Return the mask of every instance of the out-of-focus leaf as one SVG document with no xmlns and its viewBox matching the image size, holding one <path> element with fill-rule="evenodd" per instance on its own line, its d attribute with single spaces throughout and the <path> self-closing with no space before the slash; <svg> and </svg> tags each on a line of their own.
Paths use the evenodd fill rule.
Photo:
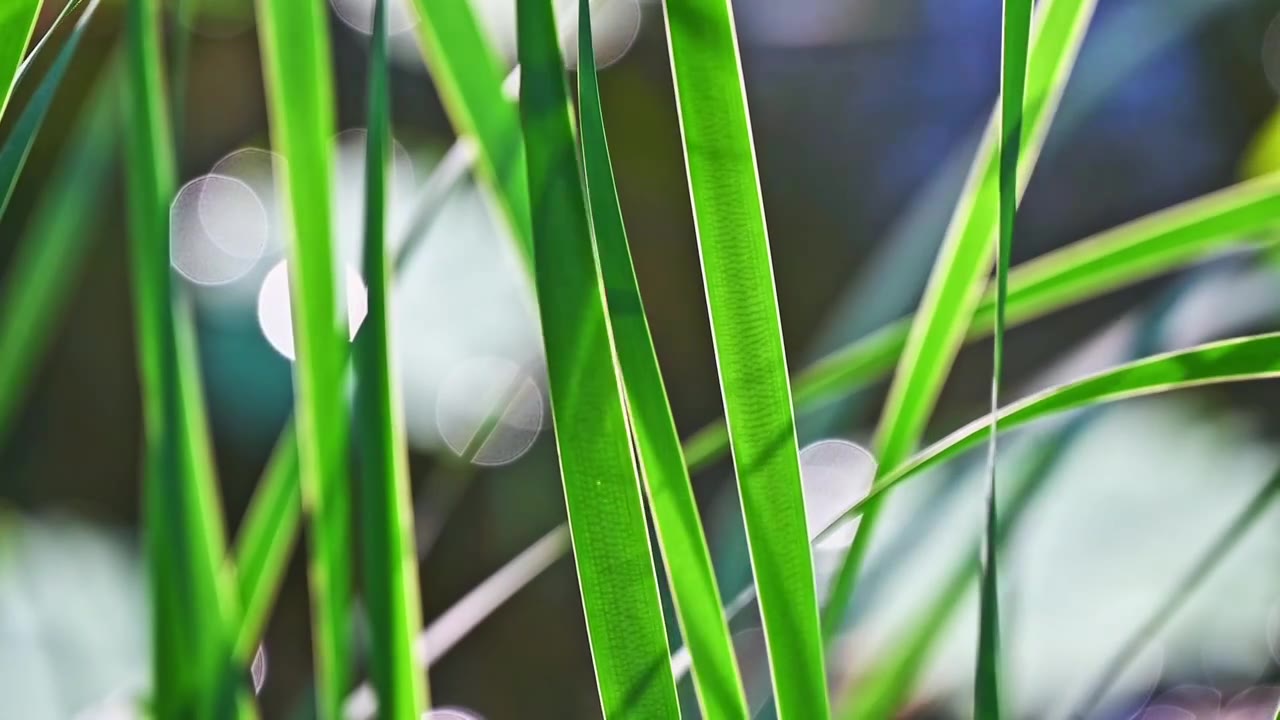
<svg viewBox="0 0 1280 720">
<path fill-rule="evenodd" d="M 0 346 L 6 349 L 0 356 L 0 445 L 4 438 L 28 386 L 32 372 L 58 326 L 61 314 L 75 287 L 94 235 L 89 229 L 96 205 L 86 204 L 77 212 L 67 212 L 67 208 L 102 195 L 107 179 L 119 128 L 116 95 L 119 89 L 119 63 L 113 62 L 101 81 L 104 89 L 94 97 L 84 121 L 78 124 L 74 138 L 52 180 L 42 194 L 22 238 L 0 294 Z"/>
<path fill-rule="evenodd" d="M 309 521 L 310 582 L 312 593 L 318 712 L 322 718 L 333 720 L 340 716 L 342 700 L 353 680 L 351 597 L 351 508 L 347 456 L 348 416 L 344 382 L 347 358 L 345 313 L 340 309 L 332 225 L 332 193 L 333 163 L 330 150 L 334 129 L 334 97 L 326 5 L 308 0 L 260 0 L 258 7 L 259 30 L 273 147 L 283 158 L 286 170 L 278 180 L 289 218 L 287 243 L 291 302 L 297 357 L 294 369 L 301 499 Z"/>
</svg>

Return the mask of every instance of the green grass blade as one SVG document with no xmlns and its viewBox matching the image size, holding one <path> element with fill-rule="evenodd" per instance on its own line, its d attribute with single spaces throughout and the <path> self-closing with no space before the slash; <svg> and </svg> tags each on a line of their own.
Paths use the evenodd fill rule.
<svg viewBox="0 0 1280 720">
<path fill-rule="evenodd" d="M 40 12 L 42 0 L 8 0 L 0 10 L 0 117 L 2 117 L 15 84 L 15 80 Z"/>
<path fill-rule="evenodd" d="M 235 644 L 237 657 L 250 658 L 262 635 L 285 572 L 297 535 L 302 513 L 299 476 L 297 439 L 291 422 L 282 433 L 251 499 L 236 540 L 234 557 L 238 574 L 240 602 L 244 611 Z"/>
<path fill-rule="evenodd" d="M 747 717 L 747 705 L 701 521 L 648 325 L 630 253 L 609 154 L 592 44 L 589 0 L 580 0 L 578 37 L 580 122 L 587 194 L 614 341 L 642 475 L 647 488 L 651 513 L 668 575 L 676 615 L 692 659 L 692 676 L 704 717 L 724 718 Z"/>
<path fill-rule="evenodd" d="M 1256 524 L 1280 493 L 1280 472 L 1276 472 L 1203 552 L 1173 587 L 1164 600 L 1125 640 L 1114 655 L 1104 664 L 1086 693 L 1069 717 L 1090 717 L 1097 704 L 1130 664 L 1176 615 L 1212 575 L 1214 571 Z"/>
<path fill-rule="evenodd" d="M 420 20 L 416 27 L 419 43 L 436 88 L 453 125 L 459 135 L 473 139 L 476 145 L 476 172 L 481 181 L 489 187 L 511 231 L 527 268 L 533 265 L 533 243 L 530 215 L 530 202 L 524 143 L 518 109 L 515 102 L 504 93 L 503 86 L 507 73 L 468 0 L 412 0 Z"/>
<path fill-rule="evenodd" d="M 1142 359 L 1041 392 L 1005 407 L 999 413 L 1000 432 L 1004 432 L 1033 421 L 1076 409 L 1155 394 L 1210 385 L 1280 377 L 1280 332 L 1228 339 Z M 922 471 L 935 466 L 985 441 L 991 431 L 991 417 L 987 416 L 974 421 L 945 437 L 878 478 L 868 496 L 848 511 L 842 519 L 859 516 L 888 490 Z"/>
<path fill-rule="evenodd" d="M 32 59 L 38 57 L 53 37 L 62 37 L 62 30 L 71 24 L 65 40 L 27 105 L 19 116 L 10 135 L 0 149 L 0 217 L 2 217 L 45 117 L 97 6 L 96 0 L 73 0 L 62 11 L 51 30 L 32 53 Z M 23 79 L 31 64 L 24 66 Z"/>
<path fill-rule="evenodd" d="M 1004 359 L 1004 340 L 1010 257 L 1012 250 L 1019 190 L 1018 179 L 1028 47 L 1032 8 L 1031 0 L 1004 0 L 1002 26 L 1002 63 L 998 159 L 999 171 L 998 194 L 998 243 L 996 257 L 996 290 L 991 397 L 991 412 L 994 418 L 999 408 Z M 987 461 L 988 473 L 985 516 L 985 534 L 980 553 L 981 573 L 978 652 L 975 681 L 975 717 L 981 720 L 1000 720 L 1000 628 L 998 566 L 997 457 L 998 419 L 997 426 L 990 436 Z"/>
<path fill-rule="evenodd" d="M 391 149 L 389 79 L 387 64 L 387 0 L 375 1 L 369 75 L 365 191 L 364 274 L 368 296 L 368 311 L 361 337 L 354 350 L 356 378 L 356 424 L 359 430 L 361 468 L 362 544 L 364 555 L 364 593 L 370 630 L 370 667 L 382 717 L 391 720 L 419 720 L 428 703 L 425 676 L 414 663 L 414 642 L 422 626 L 408 461 L 399 390 L 393 365 L 389 308 L 390 262 L 386 242 L 387 178 Z"/>
<path fill-rule="evenodd" d="M 519 58 L 522 66 L 521 113 L 527 151 L 528 182 L 532 194 L 535 276 L 550 385 L 551 405 L 573 545 L 598 685 L 605 717 L 678 718 L 675 688 L 667 661 L 668 651 L 643 505 L 615 365 L 600 278 L 595 259 L 573 129 L 564 68 L 550 0 L 519 0 L 517 6 Z"/>
<path fill-rule="evenodd" d="M 169 205 L 175 187 L 175 170 L 165 99 L 157 4 L 152 0 L 133 0 L 127 6 L 126 27 L 129 88 L 126 129 L 132 257 L 146 441 L 145 524 L 154 609 L 153 697 L 157 714 L 166 717 L 228 717 L 239 709 L 251 714 L 252 706 L 240 706 L 229 631 L 237 616 L 225 563 L 225 541 L 195 357 L 194 330 L 188 307 L 175 301 L 169 262 Z M 86 22 L 93 3 L 78 23 Z"/>
<path fill-rule="evenodd" d="M 920 306 L 911 325 L 872 445 L 882 471 L 901 462 L 918 444 L 955 357 L 971 324 L 986 283 L 997 241 L 1000 186 L 1000 162 L 995 151 L 999 138 L 998 115 L 989 125 L 936 261 Z M 1021 138 L 1024 147 L 1038 148 L 1044 140 L 1097 0 L 1045 0 L 1040 7 L 1035 41 L 1030 52 Z M 828 639 L 836 634 L 852 600 L 860 567 L 872 539 L 879 514 L 878 503 L 867 512 L 832 589 L 823 618 Z M 1030 149 L 1017 171 L 1015 189 L 1020 194 L 1030 176 L 1036 151 Z"/>
<path fill-rule="evenodd" d="M 342 699 L 352 682 L 350 495 L 347 459 L 347 413 L 344 378 L 347 354 L 345 316 L 339 309 L 336 262 L 331 225 L 333 163 L 330 150 L 334 131 L 334 101 L 326 6 L 309 0 L 263 0 L 257 4 L 273 147 L 284 159 L 285 171 L 279 180 L 292 226 L 287 244 L 297 360 L 294 366 L 299 470 L 302 505 L 309 518 L 309 576 L 312 593 L 318 712 L 322 718 L 339 718 Z"/>
<path fill-rule="evenodd" d="M 806 527 L 792 404 L 764 215 L 732 13 L 728 0 L 665 0 L 664 11 L 693 208 L 725 408 L 779 717 L 818 720 L 829 715 L 812 560 Z"/>
<path fill-rule="evenodd" d="M 89 227 L 98 205 L 86 204 L 77 212 L 67 212 L 67 208 L 101 196 L 111 167 L 118 129 L 116 95 L 119 91 L 118 63 L 114 63 L 101 79 L 103 89 L 92 99 L 85 119 L 79 124 L 63 160 L 39 200 L 0 292 L 0 347 L 7 349 L 0 356 L 0 446 L 27 390 L 31 374 L 50 341 L 81 272 L 93 235 Z"/>
</svg>

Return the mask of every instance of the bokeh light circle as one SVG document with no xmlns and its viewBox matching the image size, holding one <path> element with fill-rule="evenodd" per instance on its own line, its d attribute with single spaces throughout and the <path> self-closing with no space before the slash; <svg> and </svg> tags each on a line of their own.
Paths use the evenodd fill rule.
<svg viewBox="0 0 1280 720">
<path fill-rule="evenodd" d="M 292 321 L 287 262 L 281 261 L 266 274 L 259 291 L 257 308 L 259 323 L 263 334 L 275 350 L 291 361 L 296 360 L 296 354 Z M 346 265 L 344 276 L 344 290 L 347 312 L 349 339 L 354 339 L 356 332 L 367 314 L 367 291 L 361 276 L 354 268 Z"/>
<path fill-rule="evenodd" d="M 264 645 L 260 644 L 257 649 L 250 665 L 250 675 L 252 687 L 255 695 L 259 695 L 265 684 L 268 669 L 267 658 Z"/>
<path fill-rule="evenodd" d="M 1271 21 L 1264 34 L 1261 50 L 1261 62 L 1264 73 L 1273 90 L 1280 94 L 1280 14 Z"/>
<path fill-rule="evenodd" d="M 190 181 L 179 190 L 170 207 L 170 243 L 171 265 L 186 279 L 200 285 L 221 285 L 235 281 L 249 272 L 265 252 L 269 229 L 267 213 L 257 194 L 245 183 L 237 179 L 219 175 L 205 175 Z"/>
<path fill-rule="evenodd" d="M 877 462 L 871 453 L 856 443 L 840 439 L 827 439 L 810 444 L 801 451 L 799 458 L 807 524 L 811 541 L 815 539 L 824 529 L 840 520 L 841 516 L 869 493 L 876 472 Z M 855 535 L 860 520 L 855 518 L 841 523 L 817 544 L 816 549 L 823 551 L 848 547 Z"/>
<path fill-rule="evenodd" d="M 451 707 L 444 707 L 431 710 L 422 714 L 421 720 L 485 720 L 482 716 L 473 711 L 461 708 Z"/>
<path fill-rule="evenodd" d="M 500 357 L 483 356 L 461 363 L 447 375 L 437 398 L 436 417 L 441 437 L 455 454 L 477 465 L 486 466 L 504 465 L 515 461 L 531 448 L 542 428 L 544 416 L 543 395 L 533 377 L 516 363 Z"/>
<path fill-rule="evenodd" d="M 232 178 L 245 184 L 259 199 L 267 215 L 267 253 L 277 252 L 283 249 L 282 223 L 284 216 L 276 191 L 276 180 L 283 171 L 283 158 L 274 152 L 254 147 L 245 147 L 231 152 L 219 159 L 211 169 L 210 174 Z M 216 210 L 202 199 L 200 208 L 201 216 L 205 217 Z"/>
<path fill-rule="evenodd" d="M 375 6 L 375 0 L 330 0 L 330 4 L 338 18 L 350 28 L 364 35 L 371 35 L 373 31 L 373 17 Z M 417 14 L 407 0 L 389 0 L 387 34 L 394 35 L 412 29 L 418 22 Z"/>
</svg>

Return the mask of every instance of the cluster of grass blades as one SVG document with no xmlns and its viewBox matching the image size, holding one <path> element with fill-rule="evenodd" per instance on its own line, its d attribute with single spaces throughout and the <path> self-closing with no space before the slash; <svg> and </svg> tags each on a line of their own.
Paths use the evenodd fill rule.
<svg viewBox="0 0 1280 720">
<path fill-rule="evenodd" d="M 678 717 L 679 710 L 654 560 L 665 570 L 700 709 L 705 717 L 746 718 L 750 711 L 691 483 L 692 472 L 731 452 L 746 526 L 777 715 L 804 720 L 831 716 L 824 648 L 842 627 L 883 500 L 893 487 L 984 442 L 990 442 L 975 716 L 1001 717 L 997 552 L 1074 431 L 1067 428 L 1015 481 L 1014 502 L 995 515 L 995 439 L 1026 423 L 1133 397 L 1207 385 L 1280 377 L 1280 333 L 1235 338 L 1136 360 L 1001 407 L 999 383 L 1005 329 L 1133 283 L 1181 268 L 1280 226 L 1280 179 L 1266 175 L 1143 218 L 1010 269 L 1016 202 L 1030 175 L 1092 14 L 1095 0 L 1042 0 L 1032 33 L 1030 0 L 1005 0 L 1002 94 L 916 315 L 860 339 L 789 379 L 732 10 L 728 0 L 664 0 L 664 22 L 726 419 L 680 444 L 653 344 L 617 195 L 591 41 L 591 2 L 579 1 L 576 123 L 552 0 L 517 0 L 520 100 L 507 94 L 507 77 L 468 3 L 415 0 L 420 45 L 470 163 L 495 200 L 537 291 L 568 522 L 503 571 L 500 596 L 508 597 L 572 547 L 601 704 L 605 717 Z M 105 79 L 18 251 L 0 320 L 0 392 L 0 441 L 85 256 L 83 214 L 57 212 L 63 204 L 96 195 L 107 181 L 113 132 L 124 133 L 132 245 L 130 251 L 145 424 L 144 520 L 154 626 L 151 710 L 155 717 L 256 717 L 245 668 L 258 646 L 299 528 L 307 528 L 318 716 L 339 719 L 356 682 L 356 587 L 369 616 L 368 667 L 380 717 L 419 718 L 429 705 L 425 668 L 477 622 L 476 613 L 423 630 L 402 417 L 392 360 L 388 297 L 401 258 L 389 258 L 386 219 L 390 122 L 386 0 L 377 1 L 369 71 L 364 263 L 370 313 L 351 349 L 343 335 L 330 214 L 334 87 L 324 4 L 300 0 L 260 1 L 258 17 L 273 146 L 281 155 L 297 345 L 295 423 L 283 434 L 229 551 L 195 359 L 193 314 L 169 268 L 169 205 L 176 189 L 174 112 L 165 78 L 159 0 L 127 0 L 123 53 L 103 71 Z M 806 527 L 794 418 L 893 373 L 893 383 L 873 441 L 880 468 L 870 494 L 843 515 L 863 520 L 820 618 L 809 537 L 823 529 Z M 47 35 L 27 54 L 40 1 L 13 0 L 0 13 L 0 215 L 99 0 L 70 0 Z M 840 718 L 887 717 L 907 698 L 934 642 L 974 574 L 970 562 L 952 574 L 901 645 L 836 707 Z M 916 452 L 940 392 L 962 343 L 990 334 L 995 341 L 991 414 Z M 1249 504 L 1107 666 L 1082 712 L 1226 555 L 1277 494 L 1274 480 Z M 433 176 L 416 227 L 429 223 L 466 161 Z M 348 456 L 348 420 L 354 420 L 356 464 Z M 355 402 L 347 407 L 347 370 L 354 370 Z M 16 86 L 26 90 L 21 108 L 8 101 Z M 364 574 L 353 578 L 357 545 Z"/>
</svg>

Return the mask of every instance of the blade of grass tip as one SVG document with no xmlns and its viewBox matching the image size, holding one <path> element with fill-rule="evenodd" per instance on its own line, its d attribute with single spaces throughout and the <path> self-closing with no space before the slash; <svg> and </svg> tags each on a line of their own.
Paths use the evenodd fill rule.
<svg viewBox="0 0 1280 720">
<path fill-rule="evenodd" d="M 499 208 L 513 235 L 525 267 L 531 270 L 533 265 L 533 243 L 525 152 L 518 107 L 503 89 L 507 73 L 468 1 L 412 0 L 419 18 L 416 28 L 421 50 L 443 104 L 458 135 L 472 138 L 475 144 L 477 176 L 490 188 Z"/>
<path fill-rule="evenodd" d="M 629 416 L 661 554 L 666 567 L 677 619 L 691 656 L 693 678 L 703 717 L 746 717 L 747 704 L 701 521 L 651 336 L 631 258 L 609 154 L 593 49 L 589 0 L 579 0 L 578 59 L 579 106 L 586 185 L 590 214 Z"/>
<path fill-rule="evenodd" d="M 347 458 L 347 412 L 344 381 L 347 355 L 345 313 L 340 312 L 334 244 L 331 225 L 333 162 L 330 151 L 335 122 L 332 73 L 326 7 L 310 0 L 261 0 L 257 6 L 273 147 L 284 158 L 285 172 L 278 180 L 292 221 L 287 245 L 291 302 L 298 356 L 294 366 L 301 505 L 309 520 L 309 573 L 312 595 L 317 687 L 317 708 L 321 718 L 338 718 L 344 695 L 353 681 L 351 643 L 350 491 Z"/>
<path fill-rule="evenodd" d="M 1087 718 L 1115 681 L 1129 665 L 1167 625 L 1213 574 L 1215 570 L 1257 523 L 1280 493 L 1280 471 L 1274 474 L 1213 541 L 1178 580 L 1165 598 L 1125 640 L 1101 669 L 1069 717 L 1076 718 Z"/>
<path fill-rule="evenodd" d="M 1183 267 L 1231 248 L 1260 246 L 1257 235 L 1280 225 L 1280 174 L 1238 184 L 1174 206 L 1085 239 L 1017 266 L 1010 271 L 1006 308 L 1008 324 L 1016 326 L 1084 300 Z M 865 385 L 891 370 L 903 351 L 910 328 L 910 318 L 886 326 L 811 365 L 796 378 L 796 404 L 802 409 L 817 407 Z M 723 424 L 713 424 L 697 432 L 686 444 L 686 456 L 692 470 L 703 468 L 728 448 Z M 967 337 L 968 341 L 988 336 L 994 320 L 994 292 L 988 292 L 975 312 Z"/>
<path fill-rule="evenodd" d="M 25 79 L 34 60 L 42 56 L 51 38 L 63 36 L 63 30 L 71 24 L 65 40 L 27 105 L 20 114 L 9 137 L 0 149 L 0 218 L 4 214 L 25 163 L 51 104 L 97 6 L 97 0 L 73 0 L 62 11 L 51 30 L 36 47 L 21 74 L 20 80 Z"/>
<path fill-rule="evenodd" d="M 0 11 L 0 116 L 2 118 L 15 83 L 15 78 L 39 16 L 42 0 L 10 0 Z"/>
<path fill-rule="evenodd" d="M 133 274 L 143 397 L 146 456 L 144 514 L 156 624 L 154 628 L 153 689 L 157 714 L 166 717 L 227 717 L 238 707 L 251 712 L 238 702 L 228 626 L 236 620 L 226 568 L 223 528 L 195 358 L 193 329 L 186 305 L 175 306 L 169 262 L 169 205 L 176 182 L 165 104 L 157 3 L 152 0 L 133 0 L 127 6 L 126 31 L 129 72 L 126 133 Z M 78 23 L 85 23 L 97 2 L 93 0 Z"/>
<path fill-rule="evenodd" d="M 280 585 L 300 522 L 301 508 L 296 428 L 292 420 L 284 428 L 248 505 L 236 544 L 236 564 L 239 568 L 240 597 L 245 609 L 237 643 L 238 652 L 252 654 L 263 631 L 270 609 Z M 470 143 L 455 144 L 428 178 L 420 193 L 417 210 L 400 246 L 395 262 L 397 270 L 402 269 L 415 251 L 422 246 L 422 240 L 444 206 L 444 201 L 464 177 L 469 166 Z M 363 325 L 353 342 L 359 343 L 364 332 Z"/>
<path fill-rule="evenodd" d="M 387 0 L 375 0 L 368 86 L 365 191 L 364 275 L 369 303 L 364 332 L 353 350 L 356 376 L 356 420 L 360 440 L 362 520 L 362 546 L 364 553 L 364 593 L 370 630 L 370 667 L 383 719 L 419 720 L 428 703 L 425 673 L 417 672 L 412 649 L 422 624 L 406 441 L 390 342 L 389 289 L 390 264 L 386 239 L 386 188 L 390 150 L 390 106 L 387 61 Z"/>
<path fill-rule="evenodd" d="M 812 558 L 806 526 L 792 403 L 766 227 L 732 11 L 728 0 L 666 0 L 663 5 L 692 203 L 725 410 L 779 717 L 818 720 L 829 716 Z"/>
<path fill-rule="evenodd" d="M 981 575 L 978 652 L 975 681 L 975 717 L 981 720 L 1000 720 L 1000 631 L 998 567 L 997 493 L 998 415 L 1003 368 L 1004 340 L 1009 258 L 1012 251 L 1018 195 L 1018 173 L 1023 117 L 1023 110 L 1032 4 L 1030 0 L 1003 0 L 1001 93 L 1000 108 L 998 207 L 998 241 L 996 257 L 996 293 L 990 411 L 995 423 L 988 443 L 985 532 L 980 553 Z"/>
<path fill-rule="evenodd" d="M 101 88 L 92 99 L 84 120 L 79 123 L 51 181 L 43 192 L 23 235 L 8 274 L 0 288 L 0 347 L 7 349 L 0 356 L 0 446 L 4 441 L 18 406 L 27 391 L 32 371 L 48 346 L 81 273 L 94 235 L 88 225 L 101 205 L 92 201 L 102 196 L 113 156 L 118 129 L 116 100 L 119 89 L 119 63 L 113 60 L 101 79 Z M 74 206 L 81 208 L 77 213 L 65 210 Z"/>
<path fill-rule="evenodd" d="M 518 53 L 522 68 L 520 109 L 527 153 L 528 184 L 532 194 L 535 279 L 548 371 L 552 413 L 573 548 L 600 697 L 605 717 L 679 717 L 679 711 L 669 666 L 650 679 L 647 668 L 669 655 L 642 497 L 634 462 L 584 195 L 563 61 L 550 0 L 517 0 Z"/>
<path fill-rule="evenodd" d="M 1204 386 L 1280 377 L 1280 332 L 1233 338 L 1145 358 L 1037 393 L 1003 408 L 999 414 L 1000 431 L 1005 432 L 1035 420 L 1073 410 L 1127 399 Z M 886 492 L 898 484 L 985 441 L 991 430 L 991 416 L 985 416 L 966 425 L 926 448 L 878 478 L 869 494 L 819 535 L 822 540 L 840 522 L 860 516 Z"/>
</svg>

